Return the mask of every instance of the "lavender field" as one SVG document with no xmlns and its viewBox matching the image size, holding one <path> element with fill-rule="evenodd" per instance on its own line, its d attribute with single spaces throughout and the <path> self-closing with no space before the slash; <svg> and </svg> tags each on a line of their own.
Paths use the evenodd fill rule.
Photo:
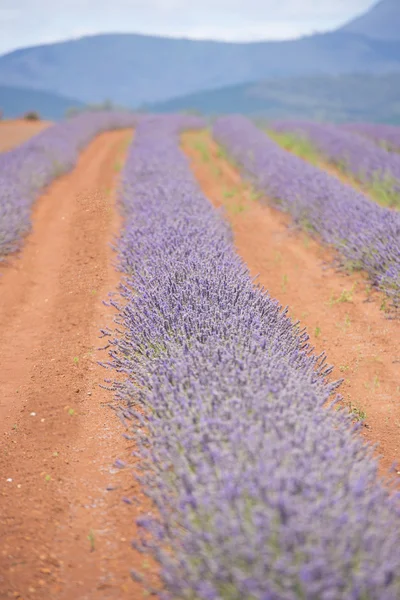
<svg viewBox="0 0 400 600">
<path fill-rule="evenodd" d="M 111 112 L 96 112 L 75 117 L 55 125 L 33 137 L 16 148 L 0 154 L 0 261 L 9 253 L 18 249 L 22 238 L 30 229 L 31 206 L 41 191 L 56 177 L 72 169 L 76 162 L 80 151 L 95 135 L 108 130 L 133 126 L 135 119 L 131 113 Z"/>
<path fill-rule="evenodd" d="M 142 424 L 135 434 L 145 472 L 141 478 L 157 508 L 157 517 L 140 519 L 140 526 L 151 535 L 142 542 L 161 565 L 162 598 L 273 599 L 396 598 L 400 590 L 396 555 L 398 514 L 395 502 L 376 480 L 376 463 L 353 429 L 348 415 L 322 407 L 330 397 L 334 400 L 335 383 L 327 384 L 328 369 L 324 357 L 309 354 L 306 334 L 296 328 L 276 301 L 253 283 L 245 265 L 234 250 L 229 229 L 200 192 L 179 147 L 178 131 L 191 125 L 186 119 L 153 119 L 140 122 L 124 172 L 122 200 L 127 223 L 120 244 L 120 262 L 127 277 L 119 322 L 126 334 L 113 340 L 112 365 L 128 377 L 117 391 L 125 415 Z M 253 150 L 257 162 L 257 150 L 239 121 L 224 120 L 215 126 L 216 134 L 228 144 L 228 125 L 247 150 Z M 238 159 L 238 153 L 232 137 L 228 148 Z"/>
<path fill-rule="evenodd" d="M 382 130 L 381 126 L 371 126 L 366 129 L 361 129 L 355 125 L 344 127 L 323 123 L 290 120 L 270 122 L 269 129 L 276 134 L 291 134 L 311 145 L 311 149 L 321 154 L 326 160 L 331 162 L 345 173 L 350 175 L 370 190 L 383 205 L 400 208 L 400 155 L 375 143 Z M 385 130 L 384 136 L 390 135 L 392 140 L 398 137 L 397 127 L 389 128 L 390 134 Z M 368 135 L 359 135 L 360 131 L 369 131 Z"/>
<path fill-rule="evenodd" d="M 272 216 L 258 200 L 262 195 L 323 246 L 333 248 L 348 271 L 367 273 L 373 287 L 397 309 L 400 303 L 400 215 L 285 150 L 243 116 L 217 118 L 210 134 L 203 119 L 186 115 L 164 116 L 106 112 L 76 117 L 52 127 L 0 158 L 0 252 L 3 257 L 18 248 L 23 258 L 30 251 L 37 271 L 6 275 L 0 325 L 5 330 L 3 388 L 18 409 L 21 395 L 27 404 L 22 417 L 3 415 L 17 443 L 2 460 L 7 493 L 4 531 L 11 564 L 8 591 L 22 589 L 15 574 L 14 536 L 24 539 L 29 503 L 51 515 L 43 532 L 35 520 L 34 555 L 28 571 L 48 575 L 57 569 L 33 563 L 55 545 L 63 562 L 57 575 L 73 599 L 84 589 L 117 598 L 128 592 L 133 599 L 145 594 L 167 600 L 398 600 L 400 596 L 400 498 L 395 489 L 398 466 L 383 475 L 375 447 L 365 441 L 365 421 L 372 424 L 367 441 L 384 442 L 385 464 L 395 462 L 395 443 L 387 442 L 397 425 L 396 373 L 399 323 L 372 305 L 369 314 L 349 291 L 325 306 L 323 328 L 329 332 L 326 352 L 315 349 L 322 331 L 308 327 L 306 312 L 320 303 L 331 278 L 308 255 L 312 250 L 289 239 L 281 227 L 264 236 L 262 227 Z M 288 281 L 282 247 L 273 260 L 280 296 L 270 293 L 268 279 L 259 284 L 251 272 L 269 261 L 243 259 L 239 245 L 257 234 L 257 257 L 280 240 L 304 254 L 304 264 L 314 265 L 322 295 L 302 307 L 304 323 L 294 319 L 283 301 Z M 32 208 L 57 175 L 70 171 L 64 206 L 75 202 L 69 223 L 63 226 L 64 208 L 43 230 L 53 229 L 65 236 L 63 244 L 48 245 L 56 261 L 36 259 L 40 239 L 29 245 Z M 80 150 L 102 131 L 135 129 L 127 155 L 108 154 L 107 146 L 123 139 L 110 137 L 95 147 L 102 159 L 85 175 L 89 162 L 77 167 Z M 343 375 L 353 403 L 361 403 L 360 387 L 351 388 L 352 380 L 360 380 L 365 397 L 371 382 L 359 373 L 354 357 L 380 365 L 379 375 L 368 366 L 368 376 L 375 377 L 368 415 L 345 404 L 342 393 Z M 183 147 L 183 131 L 209 135 L 209 147 L 197 141 L 202 167 L 209 166 L 215 178 L 199 178 Z M 227 202 L 243 197 L 243 209 L 232 214 L 212 199 L 219 185 Z M 330 351 L 342 343 L 340 372 L 330 364 Z M 307 273 L 298 274 L 297 293 L 306 299 Z M 36 583 L 50 599 L 53 593 L 51 583 Z M 349 345 L 362 347 L 352 354 L 345 348 L 345 336 L 353 336 Z M 13 284 L 18 302 L 16 312 L 7 285 Z M 344 331 L 336 327 L 337 315 L 346 316 Z M 113 310 L 114 322 L 106 320 L 105 306 Z M 379 430 L 378 418 L 390 424 Z M 117 254 L 110 259 L 112 240 Z M 112 418 L 110 403 L 120 419 Z M 113 298 L 104 303 L 106 289 Z"/>
<path fill-rule="evenodd" d="M 397 306 L 400 299 L 400 214 L 377 205 L 370 199 L 321 170 L 284 151 L 248 120 L 242 117 L 225 117 L 216 121 L 213 130 L 216 140 L 220 142 L 257 187 L 272 197 L 276 205 L 289 212 L 296 222 L 319 235 L 328 244 L 333 246 L 342 254 L 347 267 L 365 270 L 370 276 L 373 283 L 388 294 Z"/>
<path fill-rule="evenodd" d="M 386 149 L 398 152 L 400 151 L 400 126 L 368 123 L 350 123 L 342 125 L 342 128 L 348 131 L 354 132 L 375 142 Z"/>
</svg>

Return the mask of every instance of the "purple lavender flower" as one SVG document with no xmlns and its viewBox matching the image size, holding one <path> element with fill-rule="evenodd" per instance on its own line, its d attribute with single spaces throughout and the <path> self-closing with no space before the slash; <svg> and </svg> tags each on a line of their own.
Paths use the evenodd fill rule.
<svg viewBox="0 0 400 600">
<path fill-rule="evenodd" d="M 141 479 L 157 510 L 137 523 L 145 533 L 141 546 L 136 539 L 135 548 L 152 553 L 161 564 L 162 599 L 235 600 L 397 600 L 400 596 L 400 506 L 377 479 L 377 465 L 371 451 L 351 426 L 349 414 L 323 407 L 338 386 L 325 382 L 330 369 L 322 356 L 311 355 L 306 333 L 294 325 L 280 305 L 253 283 L 248 270 L 235 251 L 230 228 L 202 194 L 179 147 L 179 129 L 201 124 L 181 117 L 147 117 L 139 122 L 123 175 L 122 202 L 126 225 L 119 244 L 121 266 L 127 277 L 121 290 L 124 300 L 118 321 L 125 333 L 112 341 L 111 365 L 126 376 L 125 382 L 116 384 L 119 399 L 132 416 L 146 421 L 135 433 L 141 456 Z M 216 132 L 239 161 L 251 148 L 254 152 L 254 171 L 283 180 L 282 170 L 297 179 L 289 185 L 299 188 L 297 168 L 287 171 L 285 154 L 245 120 L 227 119 L 216 123 Z"/>
<path fill-rule="evenodd" d="M 32 204 L 42 190 L 58 175 L 72 169 L 76 162 L 80 150 L 97 134 L 106 130 L 133 126 L 137 119 L 132 113 L 100 111 L 95 113 L 83 114 L 57 124 L 41 132 L 18 147 L 0 154 L 0 259 L 19 247 L 22 236 L 28 232 L 31 226 L 30 219 Z"/>
<path fill-rule="evenodd" d="M 270 196 L 279 208 L 290 213 L 295 221 L 321 237 L 323 241 L 335 247 L 343 256 L 347 265 L 353 268 L 367 271 L 375 285 L 387 293 L 397 305 L 400 301 L 400 213 L 380 206 L 362 194 L 332 176 L 284 150 L 243 116 L 219 118 L 215 123 L 213 130 L 216 139 L 227 148 L 231 156 L 240 163 L 243 171 L 249 175 L 254 185 Z"/>
<path fill-rule="evenodd" d="M 293 133 L 306 138 L 320 152 L 329 160 L 360 181 L 371 186 L 380 200 L 387 205 L 400 205 L 400 155 L 390 152 L 384 148 L 377 145 L 372 141 L 364 138 L 352 132 L 331 124 L 303 121 L 273 121 L 269 126 L 271 130 L 281 133 Z"/>
<path fill-rule="evenodd" d="M 400 126 L 389 125 L 378 123 L 348 123 L 340 126 L 344 129 L 366 137 L 372 140 L 388 150 L 396 151 L 400 151 Z"/>
</svg>

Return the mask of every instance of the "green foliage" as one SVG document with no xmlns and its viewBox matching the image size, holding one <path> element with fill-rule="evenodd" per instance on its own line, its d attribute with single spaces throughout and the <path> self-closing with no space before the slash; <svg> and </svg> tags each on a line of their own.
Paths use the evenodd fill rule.
<svg viewBox="0 0 400 600">
<path fill-rule="evenodd" d="M 198 140 L 196 140 L 195 144 L 194 142 L 194 147 L 201 155 L 203 162 L 209 162 L 210 157 L 209 153 L 209 149 L 207 145 L 204 141 Z"/>
<path fill-rule="evenodd" d="M 299 223 L 301 226 L 306 232 L 311 234 L 311 233 L 315 232 L 315 228 L 307 217 L 303 217 L 299 219 Z"/>
<path fill-rule="evenodd" d="M 87 535 L 90 544 L 90 548 L 91 552 L 95 551 L 95 535 L 93 530 L 91 528 L 88 537 Z"/>
<path fill-rule="evenodd" d="M 38 121 L 40 120 L 40 116 L 38 112 L 36 111 L 27 111 L 29 112 L 25 113 L 23 118 L 28 121 Z"/>
<path fill-rule="evenodd" d="M 231 204 L 229 206 L 229 212 L 234 215 L 239 214 L 245 211 L 247 209 L 246 208 L 242 203 L 238 202 L 237 203 Z"/>
<path fill-rule="evenodd" d="M 53 162 L 53 167 L 54 177 L 58 177 L 59 176 L 65 172 L 65 168 L 59 161 L 55 160 Z"/>
<path fill-rule="evenodd" d="M 398 190 L 400 183 L 387 173 L 383 175 L 376 174 L 372 182 L 368 182 L 368 187 L 375 200 L 380 204 L 386 207 L 400 209 L 400 194 Z"/>
<path fill-rule="evenodd" d="M 222 172 L 221 168 L 216 165 L 213 162 L 211 165 L 212 172 L 214 176 L 218 178 L 219 177 L 221 176 Z"/>
<path fill-rule="evenodd" d="M 260 200 L 263 196 L 264 194 L 261 192 L 254 189 L 252 189 L 250 193 L 250 198 L 252 201 L 256 201 Z"/>
<path fill-rule="evenodd" d="M 234 197 L 237 193 L 238 192 L 237 188 L 234 188 L 230 190 L 224 190 L 223 194 L 225 198 L 230 198 Z"/>
<path fill-rule="evenodd" d="M 221 146 L 219 146 L 217 152 L 217 157 L 222 158 L 228 160 L 228 155 L 226 149 Z"/>
<path fill-rule="evenodd" d="M 344 269 L 351 273 L 356 272 L 362 271 L 363 269 L 361 261 L 353 260 L 348 259 L 344 261 Z"/>
<path fill-rule="evenodd" d="M 355 290 L 356 284 L 354 284 L 350 290 L 348 290 L 344 289 L 339 296 L 335 299 L 334 295 L 331 296 L 329 304 L 331 306 L 338 303 L 352 302 L 354 290 Z"/>
<path fill-rule="evenodd" d="M 309 140 L 304 136 L 290 132 L 284 133 L 278 133 L 271 130 L 267 130 L 268 135 L 282 147 L 287 150 L 306 160 L 312 164 L 317 165 L 321 160 L 321 155 Z"/>
<path fill-rule="evenodd" d="M 357 421 L 364 421 L 367 417 L 367 415 L 365 411 L 360 408 L 355 406 L 350 402 L 349 405 L 349 409 L 350 411 Z"/>
</svg>

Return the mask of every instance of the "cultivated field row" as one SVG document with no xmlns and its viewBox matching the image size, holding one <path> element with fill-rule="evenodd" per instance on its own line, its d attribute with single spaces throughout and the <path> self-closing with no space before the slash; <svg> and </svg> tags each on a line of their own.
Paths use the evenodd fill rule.
<svg viewBox="0 0 400 600">
<path fill-rule="evenodd" d="M 303 121 L 276 121 L 269 124 L 270 132 L 277 141 L 285 145 L 290 144 L 291 148 L 303 157 L 313 161 L 318 159 L 322 156 L 342 173 L 350 177 L 375 199 L 384 206 L 400 208 L 400 154 L 389 150 L 398 143 L 398 128 L 381 126 L 363 127 L 355 125 L 341 128 L 334 125 Z M 385 147 L 377 142 L 383 140 Z"/>
<path fill-rule="evenodd" d="M 248 120 L 241 117 L 227 117 L 217 120 L 212 129 L 216 140 L 226 147 L 227 151 L 249 177 L 257 188 L 272 198 L 276 205 L 289 212 L 293 219 L 311 233 L 319 235 L 325 243 L 336 248 L 343 257 L 346 268 L 366 271 L 374 284 L 391 297 L 394 305 L 398 306 L 400 298 L 400 214 L 382 207 L 323 171 L 284 151 Z"/>
<path fill-rule="evenodd" d="M 72 168 L 80 147 L 101 130 L 135 125 L 135 135 L 120 179 L 118 263 L 124 282 L 109 309 L 117 311 L 116 325 L 95 305 L 93 294 L 116 291 L 118 280 L 106 248 L 115 229 L 106 224 L 105 215 L 115 213 L 114 205 L 102 206 L 110 191 L 111 171 L 120 171 L 121 159 L 107 153 L 107 141 L 92 154 L 91 191 L 85 190 L 85 169 L 77 170 L 74 189 L 65 177 L 62 209 L 49 202 L 43 219 L 34 214 L 34 231 L 22 248 L 20 273 L 4 270 L 2 317 L 11 354 L 3 353 L 8 400 L 8 453 L 3 466 L 9 474 L 4 495 L 5 591 L 31 599 L 40 586 L 57 598 L 103 598 L 138 597 L 144 590 L 165 599 L 326 600 L 347 599 L 396 600 L 400 594 L 399 559 L 400 523 L 398 497 L 390 491 L 395 482 L 378 478 L 378 462 L 354 422 L 355 413 L 342 405 L 337 382 L 323 352 L 314 352 L 308 332 L 276 298 L 285 294 L 297 275 L 300 300 L 295 312 L 303 310 L 305 286 L 341 285 L 344 275 L 328 273 L 326 281 L 315 259 L 324 241 L 345 268 L 366 272 L 383 299 L 380 310 L 372 287 L 366 311 L 359 309 L 359 289 L 345 289 L 331 297 L 331 310 L 354 309 L 344 322 L 345 334 L 354 319 L 358 337 L 381 343 L 384 338 L 362 328 L 372 324 L 398 334 L 397 313 L 400 289 L 399 213 L 385 208 L 280 148 L 250 122 L 237 116 L 215 121 L 212 142 L 201 120 L 190 117 L 112 116 L 96 115 L 97 121 L 70 121 L 64 137 L 50 128 L 39 150 L 34 137 L 13 159 L 3 154 L 5 193 L 0 191 L 0 227 L 3 256 L 16 248 L 29 228 L 31 208 L 40 190 L 56 176 L 54 156 L 65 170 Z M 100 407 L 108 394 L 97 387 L 101 380 L 95 360 L 106 360 L 93 347 L 95 326 L 102 327 L 110 355 L 108 376 L 125 433 L 123 440 Z M 377 442 L 389 431 L 393 438 L 385 447 L 385 468 L 398 457 L 399 439 L 396 435 L 397 405 L 390 396 L 391 429 L 374 428 L 368 438 Z M 264 287 L 254 281 L 255 255 L 267 257 L 278 240 L 282 245 L 281 259 L 291 269 L 289 278 L 276 261 L 262 275 Z M 386 344 L 382 367 L 386 395 L 395 393 L 397 339 Z M 291 236 L 301 235 L 286 228 L 292 221 L 308 231 L 298 264 Z M 26 517 L 24 506 L 28 500 L 38 513 Z M 66 464 L 49 467 L 48 462 L 61 455 Z M 325 323 L 318 323 L 312 334 L 317 342 Z M 37 526 L 45 514 L 52 516 L 47 528 Z M 268 197 L 285 215 L 263 205 Z M 242 183 L 232 161 L 252 185 Z M 52 580 L 38 579 L 37 573 L 51 574 Z M 364 380 L 351 364 L 358 385 Z M 134 551 L 128 551 L 129 536 L 134 537 Z M 83 460 L 76 462 L 74 451 L 82 452 Z M 132 567 L 130 583 L 126 578 L 129 561 Z M 40 425 L 32 426 L 34 416 L 40 415 Z M 85 394 L 81 406 L 73 398 Z M 44 249 L 38 225 L 47 241 Z M 12 305 L 12 290 L 20 300 Z M 75 200 L 68 203 L 68 188 Z"/>
<path fill-rule="evenodd" d="M 139 123 L 124 175 L 124 204 L 127 225 L 119 252 L 127 278 L 120 324 L 125 335 L 114 340 L 113 365 L 128 376 L 118 395 L 126 405 L 125 412 L 141 422 L 136 438 L 145 473 L 142 478 L 157 508 L 157 515 L 140 521 L 150 538 L 144 536 L 143 545 L 161 564 L 163 588 L 167 598 L 283 598 L 394 597 L 399 584 L 394 574 L 393 554 L 399 538 L 391 519 L 397 519 L 394 499 L 376 480 L 376 465 L 368 448 L 350 427 L 351 417 L 344 411 L 326 410 L 325 405 L 337 386 L 324 380 L 330 372 L 323 357 L 310 354 L 306 334 L 289 320 L 284 310 L 259 287 L 255 287 L 244 264 L 234 250 L 229 229 L 201 193 L 179 148 L 178 130 L 189 126 L 188 122 L 154 118 Z"/>
<path fill-rule="evenodd" d="M 30 216 L 33 202 L 44 188 L 58 176 L 72 169 L 76 163 L 80 151 L 97 135 L 103 131 L 125 128 L 133 125 L 135 120 L 132 114 L 128 113 L 99 112 L 88 115 L 82 115 L 58 124 L 42 131 L 19 146 L 0 155 L 0 260 L 7 254 L 17 249 L 22 236 L 30 230 Z"/>
<path fill-rule="evenodd" d="M 290 318 L 305 327 L 317 352 L 326 351 L 330 362 L 336 365 L 332 377 L 345 379 L 339 388 L 344 402 L 356 419 L 363 422 L 362 432 L 364 437 L 373 442 L 379 441 L 377 452 L 381 458 L 381 472 L 385 473 L 400 454 L 400 389 L 399 385 L 400 319 L 393 319 L 384 308 L 388 298 L 383 294 L 373 290 L 365 273 L 338 269 L 333 252 L 322 245 L 306 231 L 294 226 L 290 215 L 274 208 L 274 202 L 266 196 L 255 192 L 251 185 L 242 178 L 239 172 L 207 131 L 183 133 L 182 147 L 191 160 L 193 170 L 204 194 L 224 215 L 232 227 L 235 246 L 249 268 L 252 275 L 284 306 L 288 306 Z"/>
<path fill-rule="evenodd" d="M 133 494 L 134 484 L 131 474 L 113 466 L 114 460 L 132 454 L 127 442 L 121 435 L 125 430 L 109 409 L 110 393 L 98 385 L 104 383 L 105 371 L 97 362 L 107 360 L 107 350 L 98 350 L 103 343 L 99 336 L 101 327 L 112 326 L 115 312 L 103 304 L 109 293 L 116 290 L 120 280 L 111 246 L 121 227 L 115 196 L 117 178 L 132 137 L 131 129 L 102 133 L 82 151 L 73 170 L 54 181 L 33 207 L 31 233 L 26 238 L 19 254 L 0 264 L 0 324 L 2 335 L 0 350 L 0 413 L 1 433 L 0 472 L 0 598 L 48 599 L 102 598 L 140 597 L 128 574 L 133 560 L 129 542 L 135 535 L 132 507 L 121 502 L 121 496 Z M 140 499 L 143 492 L 134 489 Z"/>
</svg>

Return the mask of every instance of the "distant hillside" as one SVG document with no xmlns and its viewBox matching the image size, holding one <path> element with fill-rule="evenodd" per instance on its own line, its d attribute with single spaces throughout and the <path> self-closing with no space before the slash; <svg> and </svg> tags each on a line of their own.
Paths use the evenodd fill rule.
<svg viewBox="0 0 400 600">
<path fill-rule="evenodd" d="M 89 36 L 78 39 L 17 50 L 0 57 L 0 85 L 31 88 L 67 97 L 72 96 L 84 103 L 99 103 L 109 98 L 114 104 L 134 108 L 144 103 L 161 102 L 180 96 L 228 86 L 274 78 L 305 77 L 320 75 L 334 75 L 359 72 L 377 73 L 400 72 L 400 0 L 383 0 L 363 15 L 337 31 L 312 35 L 295 40 L 246 43 L 233 43 L 170 38 L 132 34 L 106 34 Z"/>
<path fill-rule="evenodd" d="M 98 103 L 108 98 L 116 104 L 134 108 L 145 102 L 158 102 L 179 96 L 221 87 L 272 78 L 360 72 L 381 73 L 400 70 L 400 38 L 392 33 L 400 14 L 400 0 L 386 0 L 361 18 L 362 28 L 356 21 L 339 31 L 313 35 L 296 40 L 247 43 L 232 43 L 168 38 L 130 34 L 105 34 L 18 50 L 0 57 L 0 84 L 44 90 L 64 96 L 73 96 L 86 103 Z M 379 21 L 380 39 L 364 35 L 371 30 L 365 25 L 374 21 L 374 14 L 383 15 Z"/>
<path fill-rule="evenodd" d="M 348 33 L 353 33 L 370 37 L 370 38 L 388 40 L 400 40 L 400 0 L 381 0 L 369 11 L 365 14 L 360 16 L 341 28 L 341 31 Z"/>
<path fill-rule="evenodd" d="M 52 120 L 62 119 L 65 115 L 66 110 L 72 107 L 82 108 L 85 105 L 80 101 L 64 97 L 54 93 L 27 88 L 13 87 L 4 85 L 0 85 L 0 108 L 5 118 L 16 118 L 21 116 L 28 111 L 37 111 L 43 119 Z"/>
<path fill-rule="evenodd" d="M 350 75 L 310 77 L 271 80 L 226 87 L 215 90 L 210 90 L 143 107 L 150 111 L 159 112 L 175 112 L 193 110 L 209 115 L 228 113 L 240 113 L 274 119 L 278 118 L 293 117 L 327 120 L 339 122 L 361 120 L 394 123 L 400 123 L 400 72 L 386 75 Z"/>
</svg>

